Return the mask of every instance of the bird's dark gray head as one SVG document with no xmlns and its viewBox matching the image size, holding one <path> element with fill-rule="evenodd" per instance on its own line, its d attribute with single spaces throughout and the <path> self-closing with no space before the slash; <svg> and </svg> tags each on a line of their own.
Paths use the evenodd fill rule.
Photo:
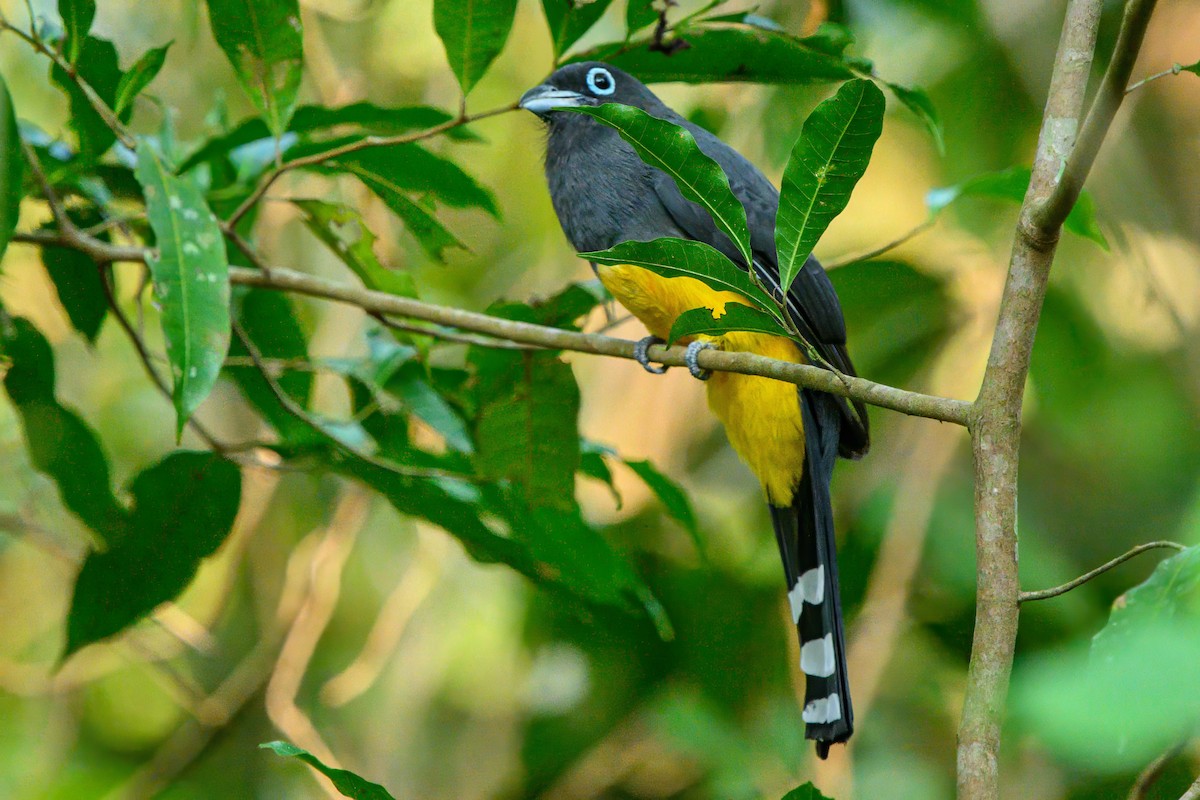
<svg viewBox="0 0 1200 800">
<path fill-rule="evenodd" d="M 608 64 L 593 61 L 570 64 L 555 71 L 541 84 L 532 88 L 522 96 L 519 105 L 553 125 L 561 117 L 579 118 L 574 114 L 562 114 L 555 110 L 564 107 L 597 106 L 610 102 L 634 106 L 647 110 L 660 103 L 654 94 L 636 78 Z"/>
</svg>

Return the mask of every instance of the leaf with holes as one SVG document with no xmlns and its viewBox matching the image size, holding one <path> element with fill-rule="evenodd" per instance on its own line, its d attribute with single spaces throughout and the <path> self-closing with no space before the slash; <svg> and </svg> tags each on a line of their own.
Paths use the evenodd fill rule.
<svg viewBox="0 0 1200 800">
<path fill-rule="evenodd" d="M 177 435 L 182 433 L 183 425 L 214 387 L 229 345 L 230 333 L 228 260 L 221 230 L 198 188 L 187 180 L 173 176 L 150 142 L 143 139 L 138 149 L 137 178 L 143 189 L 150 225 L 155 235 L 155 248 L 147 260 L 161 316 L 174 385 L 173 397 L 177 415 Z"/>
<path fill-rule="evenodd" d="M 549 27 L 553 49 L 556 58 L 560 56 L 595 24 L 611 4 L 611 0 L 593 0 L 581 2 L 577 0 L 542 0 L 542 7 Z"/>
<path fill-rule="evenodd" d="M 148 51 L 121 77 L 117 87 L 113 111 L 119 115 L 123 114 L 132 104 L 134 100 L 150 83 L 156 77 L 163 67 L 167 53 L 173 42 Z"/>
<path fill-rule="evenodd" d="M 728 178 L 719 164 L 700 149 L 690 131 L 672 122 L 655 117 L 640 109 L 620 104 L 610 103 L 597 107 L 572 107 L 564 110 L 585 114 L 614 129 L 633 147 L 644 162 L 662 171 L 672 178 L 684 197 L 704 207 L 720 230 L 728 237 L 743 257 L 745 265 L 751 263 L 751 248 L 745 208 L 731 190 Z"/>
<path fill-rule="evenodd" d="M 777 257 L 783 291 L 787 291 L 830 223 L 847 205 L 854 187 L 865 172 L 875 143 L 881 134 L 885 103 L 882 92 L 869 80 L 852 80 L 844 84 L 833 97 L 819 104 L 805 122 L 799 139 L 794 147 L 783 177 L 775 233 Z"/>
<path fill-rule="evenodd" d="M 302 25 L 298 0 L 208 0 L 210 24 L 215 40 L 225 54 L 245 90 L 275 136 L 279 136 L 286 130 L 294 109 L 302 76 L 303 58 Z"/>
<path fill-rule="evenodd" d="M 0 185 L 6 187 L 0 194 L 0 258 L 4 253 L 18 222 L 24 175 L 24 163 L 21 150 L 20 138 L 11 96 L 4 80 L 0 75 Z"/>
<path fill-rule="evenodd" d="M 292 200 L 301 211 L 306 227 L 344 263 L 355 273 L 367 288 L 396 295 L 415 298 L 417 294 L 412 276 L 407 271 L 387 269 L 379 261 L 374 251 L 375 235 L 366 225 L 359 213 L 351 207 L 319 200 Z"/>
<path fill-rule="evenodd" d="M 448 61 L 465 95 L 469 93 L 504 47 L 512 27 L 517 5 L 516 0 L 436 0 L 433 11 L 435 29 L 444 46 Z"/>
<path fill-rule="evenodd" d="M 668 339 L 670 345 L 681 339 L 697 335 L 720 336 L 729 332 L 746 331 L 787 337 L 788 333 L 773 316 L 743 304 L 737 303 L 728 303 L 722 309 L 704 308 L 691 309 L 678 316 L 673 324 Z"/>
<path fill-rule="evenodd" d="M 258 745 L 261 748 L 270 750 L 280 756 L 297 758 L 327 777 L 338 791 L 344 796 L 356 800 L 395 800 L 382 785 L 371 782 L 347 770 L 330 767 L 308 752 L 291 744 L 280 741 L 274 741 Z"/>
</svg>

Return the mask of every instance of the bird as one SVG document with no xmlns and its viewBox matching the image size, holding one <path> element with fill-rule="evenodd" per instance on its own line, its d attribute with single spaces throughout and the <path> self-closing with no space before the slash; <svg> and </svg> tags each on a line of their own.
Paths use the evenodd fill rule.
<svg viewBox="0 0 1200 800">
<path fill-rule="evenodd" d="M 846 326 L 837 294 L 823 267 L 810 256 L 787 292 L 781 292 L 774 233 L 780 193 L 758 168 L 715 135 L 674 112 L 637 78 L 611 65 L 591 60 L 563 66 L 521 96 L 519 106 L 540 118 L 546 128 L 545 171 L 552 203 L 568 242 L 580 253 L 604 250 L 624 242 L 673 237 L 707 243 L 753 274 L 778 301 L 822 363 L 850 376 L 855 374 L 846 346 Z M 825 759 L 833 744 L 847 742 L 854 729 L 839 591 L 830 483 L 836 458 L 860 459 L 870 448 L 867 412 L 863 404 L 763 377 L 721 372 L 711 375 L 697 366 L 698 351 L 708 347 L 751 352 L 795 363 L 808 363 L 804 349 L 790 338 L 750 332 L 732 332 L 719 336 L 698 336 L 688 343 L 688 370 L 706 382 L 708 405 L 722 423 L 733 448 L 759 480 L 767 502 L 783 566 L 790 608 L 800 641 L 800 667 L 807 680 L 802 715 L 806 738 L 815 740 L 817 754 Z M 752 255 L 750 265 L 702 206 L 685 198 L 670 175 L 645 163 L 617 131 L 586 115 L 561 109 L 599 106 L 608 103 L 624 103 L 689 130 L 701 151 L 719 164 L 747 214 Z M 735 292 L 718 291 L 691 277 L 664 277 L 638 266 L 591 264 L 610 295 L 644 324 L 649 335 L 639 341 L 634 354 L 645 370 L 659 374 L 667 368 L 650 362 L 647 348 L 666 339 L 676 317 L 689 310 L 706 306 L 719 315 L 729 302 L 750 303 Z"/>
</svg>

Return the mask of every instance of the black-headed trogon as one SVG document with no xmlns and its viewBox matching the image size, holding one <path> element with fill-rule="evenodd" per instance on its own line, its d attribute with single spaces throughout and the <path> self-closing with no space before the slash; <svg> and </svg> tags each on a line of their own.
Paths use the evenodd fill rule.
<svg viewBox="0 0 1200 800">
<path fill-rule="evenodd" d="M 836 457 L 860 458 L 870 446 L 866 410 L 861 404 L 765 378 L 718 372 L 707 381 L 709 405 L 723 424 L 732 445 L 762 483 L 770 509 L 801 646 L 800 667 L 807 677 L 803 714 L 807 738 L 816 740 L 818 754 L 824 757 L 832 744 L 848 740 L 853 726 L 838 586 L 830 481 Z M 617 102 L 635 107 L 690 130 L 701 150 L 720 164 L 747 213 L 755 272 L 760 282 L 777 297 L 781 296 L 774 234 L 779 192 L 755 166 L 712 134 L 676 114 L 635 78 L 603 62 L 586 62 L 564 66 L 522 97 L 520 106 L 540 116 L 548 128 L 545 168 L 554 207 L 569 242 L 580 252 L 605 250 L 621 242 L 673 237 L 708 242 L 741 265 L 745 261 L 703 207 L 684 198 L 671 177 L 643 162 L 615 130 L 585 115 L 554 109 Z M 696 307 L 721 308 L 728 302 L 747 302 L 736 293 L 716 291 L 694 278 L 666 278 L 635 266 L 599 266 L 596 273 L 615 299 L 645 324 L 651 336 L 639 343 L 639 361 L 653 372 L 645 356 L 648 343 L 666 338 L 677 315 Z M 846 330 L 838 298 L 824 269 L 810 257 L 786 295 L 786 308 L 795 325 L 826 363 L 847 374 L 855 374 L 846 349 Z M 690 345 L 692 373 L 704 377 L 694 362 L 695 346 L 711 345 L 796 362 L 806 361 L 800 346 L 786 338 L 738 331 Z"/>
</svg>

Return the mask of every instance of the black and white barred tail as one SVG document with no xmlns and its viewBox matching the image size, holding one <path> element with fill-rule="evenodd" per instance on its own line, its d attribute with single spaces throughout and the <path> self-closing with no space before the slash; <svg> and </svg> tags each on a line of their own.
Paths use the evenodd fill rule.
<svg viewBox="0 0 1200 800">
<path fill-rule="evenodd" d="M 790 507 L 770 506 L 776 536 L 782 558 L 792 616 L 797 628 L 801 646 L 800 666 L 806 677 L 805 704 L 801 715 L 806 725 L 806 738 L 815 740 L 818 756 L 825 758 L 833 744 L 848 741 L 853 731 L 853 714 L 848 680 L 843 625 L 840 604 L 832 508 L 829 491 L 830 480 L 838 449 L 839 423 L 837 406 L 830 395 L 801 391 L 801 402 L 806 438 L 805 470 Z"/>
</svg>

